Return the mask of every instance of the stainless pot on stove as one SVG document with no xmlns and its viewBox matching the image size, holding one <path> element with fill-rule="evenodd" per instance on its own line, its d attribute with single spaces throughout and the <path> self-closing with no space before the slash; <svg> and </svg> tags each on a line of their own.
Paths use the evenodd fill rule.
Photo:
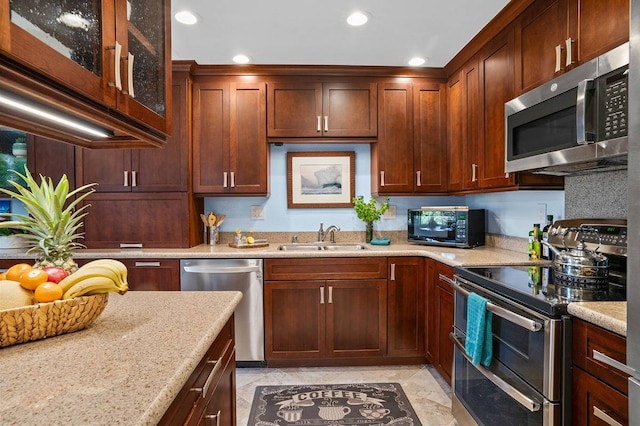
<svg viewBox="0 0 640 426">
<path fill-rule="evenodd" d="M 606 290 L 608 285 L 609 262 L 607 257 L 597 252 L 601 244 L 601 238 L 596 229 L 583 227 L 569 227 L 564 230 L 562 234 L 562 240 L 565 250 L 561 251 L 546 241 L 542 241 L 555 254 L 553 263 L 554 275 L 553 281 L 557 285 L 561 285 L 592 290 Z M 566 234 L 571 231 L 577 231 L 581 233 L 594 233 L 598 237 L 599 243 L 594 251 L 588 250 L 583 240 L 580 241 L 574 249 L 568 249 L 565 239 Z"/>
</svg>

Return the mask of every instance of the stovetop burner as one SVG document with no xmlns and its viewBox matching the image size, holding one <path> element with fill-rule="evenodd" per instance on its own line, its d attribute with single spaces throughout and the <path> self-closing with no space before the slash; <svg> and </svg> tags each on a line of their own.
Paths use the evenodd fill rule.
<svg viewBox="0 0 640 426">
<path fill-rule="evenodd" d="M 626 300 L 625 288 L 610 282 L 608 292 L 598 292 L 555 284 L 553 280 L 553 270 L 551 266 L 488 266 L 484 267 L 456 267 L 454 271 L 457 275 L 527 307 L 547 315 L 558 316 L 566 313 L 566 305 L 572 301 L 597 300 Z"/>
</svg>

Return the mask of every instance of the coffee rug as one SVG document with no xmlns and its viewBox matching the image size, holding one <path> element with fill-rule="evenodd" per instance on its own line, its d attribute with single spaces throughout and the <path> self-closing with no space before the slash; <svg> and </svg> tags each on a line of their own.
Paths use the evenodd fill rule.
<svg viewBox="0 0 640 426">
<path fill-rule="evenodd" d="M 342 425 L 371 425 L 422 426 L 399 383 L 369 383 L 364 384 L 299 385 L 287 386 L 258 386 L 256 390 L 247 426 L 287 426 L 302 425 L 309 426 Z"/>
</svg>

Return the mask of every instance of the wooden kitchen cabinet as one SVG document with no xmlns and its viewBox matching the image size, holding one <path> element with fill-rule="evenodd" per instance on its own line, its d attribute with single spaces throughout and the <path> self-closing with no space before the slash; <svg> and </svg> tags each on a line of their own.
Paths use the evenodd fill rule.
<svg viewBox="0 0 640 426">
<path fill-rule="evenodd" d="M 171 87 L 170 22 L 170 1 L 143 0 L 134 2 L 124 0 L 96 0 L 70 5 L 67 9 L 54 2 L 40 2 L 33 0 L 0 2 L 0 54 L 59 84 L 106 107 L 115 109 L 127 117 L 167 135 L 171 130 L 167 112 L 172 110 L 169 92 Z M 78 31 L 73 28 L 74 19 L 80 22 L 83 31 Z M 71 23 L 65 25 L 65 12 L 71 14 L 66 19 Z M 38 34 L 47 34 L 48 39 Z M 56 15 L 60 19 L 50 19 Z"/>
<path fill-rule="evenodd" d="M 613 333 L 598 326 L 577 318 L 572 318 L 573 333 L 572 370 L 573 391 L 572 424 L 629 424 L 628 411 L 628 375 L 608 364 L 596 359 L 597 354 L 601 354 L 623 364 L 626 364 L 626 339 L 622 336 Z"/>
<path fill-rule="evenodd" d="M 54 183 L 58 183 L 62 176 L 66 175 L 71 189 L 75 188 L 75 149 L 73 145 L 42 137 L 33 135 L 27 135 L 27 164 L 30 172 L 33 176 L 37 176 L 41 174 L 46 177 L 50 177 Z"/>
<path fill-rule="evenodd" d="M 445 95 L 444 84 L 413 79 L 413 82 L 401 83 L 382 82 L 378 84 L 378 117 L 379 123 L 378 142 L 371 146 L 372 182 L 372 193 L 380 195 L 438 193 L 446 191 L 446 155 L 442 154 L 446 150 L 445 103 Z"/>
<path fill-rule="evenodd" d="M 301 259 L 265 259 L 265 355 L 269 366 L 304 365 L 348 365 L 354 358 L 369 359 L 378 359 L 386 354 L 387 318 L 386 297 L 387 287 L 385 258 L 327 258 Z"/>
<path fill-rule="evenodd" d="M 425 341 L 427 358 L 449 384 L 451 380 L 453 361 L 453 344 L 449 336 L 453 329 L 454 303 L 454 295 L 451 286 L 446 282 L 440 279 L 439 274 L 453 279 L 453 268 L 431 259 L 426 259 L 427 278 L 426 293 L 426 301 L 427 305 L 426 314 L 426 330 Z"/>
<path fill-rule="evenodd" d="M 598 0 L 556 0 L 554 1 L 537 1 L 527 8 L 515 22 L 516 34 L 516 61 L 517 65 L 516 86 L 518 94 L 528 91 L 575 67 L 628 41 L 629 37 L 629 0 L 615 0 L 603 2 Z"/>
<path fill-rule="evenodd" d="M 268 138 L 366 137 L 375 137 L 377 133 L 377 94 L 376 83 L 367 81 L 357 82 L 323 82 L 300 79 L 296 80 L 268 83 L 268 108 L 267 112 L 268 122 Z"/>
<path fill-rule="evenodd" d="M 388 335 L 387 352 L 389 356 L 407 356 L 420 357 L 424 362 L 425 344 L 424 334 L 425 322 L 425 262 L 423 257 L 389 257 L 388 262 Z"/>
<path fill-rule="evenodd" d="M 129 289 L 133 291 L 180 291 L 180 268 L 179 259 L 164 259 L 118 259 L 127 266 L 128 274 L 128 281 Z"/>
<path fill-rule="evenodd" d="M 193 185 L 194 193 L 210 195 L 220 194 L 231 195 L 269 195 L 269 152 L 266 135 L 266 86 L 265 82 L 246 83 L 203 77 L 198 77 L 194 84 L 193 115 Z"/>
<path fill-rule="evenodd" d="M 232 317 L 223 328 L 161 419 L 158 425 L 209 425 L 232 426 L 236 425 L 236 403 L 234 318 Z"/>
</svg>

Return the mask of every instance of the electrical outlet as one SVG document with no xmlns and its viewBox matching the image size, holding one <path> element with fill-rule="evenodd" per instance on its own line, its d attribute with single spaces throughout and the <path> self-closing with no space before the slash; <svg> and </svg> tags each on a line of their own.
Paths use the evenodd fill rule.
<svg viewBox="0 0 640 426">
<path fill-rule="evenodd" d="M 256 220 L 263 220 L 265 219 L 264 212 L 264 206 L 251 206 L 251 219 Z"/>
<path fill-rule="evenodd" d="M 388 209 L 383 215 L 383 219 L 395 219 L 396 217 L 396 206 L 392 205 L 390 205 Z"/>
<path fill-rule="evenodd" d="M 540 223 L 541 227 L 546 223 L 547 205 L 546 203 L 538 203 L 537 208 L 537 215 L 535 224 L 536 223 Z"/>
</svg>

